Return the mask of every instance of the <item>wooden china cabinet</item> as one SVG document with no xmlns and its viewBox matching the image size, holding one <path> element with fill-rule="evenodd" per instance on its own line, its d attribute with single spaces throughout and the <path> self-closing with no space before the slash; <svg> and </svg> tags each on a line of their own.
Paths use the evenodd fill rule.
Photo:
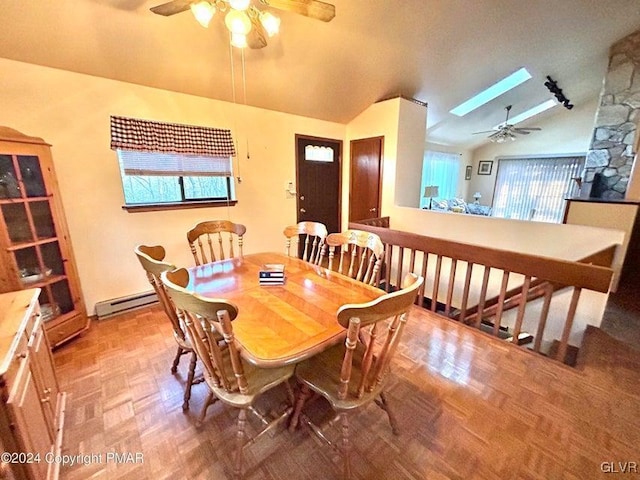
<svg viewBox="0 0 640 480">
<path fill-rule="evenodd" d="M 40 288 L 39 301 L 43 323 L 51 346 L 56 346 L 77 335 L 90 325 L 81 296 L 79 282 L 67 226 L 61 202 L 49 145 L 40 138 L 27 136 L 7 127 L 0 127 L 0 293 L 31 288 Z"/>
</svg>

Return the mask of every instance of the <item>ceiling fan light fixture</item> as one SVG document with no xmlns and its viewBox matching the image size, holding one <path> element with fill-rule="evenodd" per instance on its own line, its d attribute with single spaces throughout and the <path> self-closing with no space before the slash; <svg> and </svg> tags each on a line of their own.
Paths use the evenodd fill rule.
<svg viewBox="0 0 640 480">
<path fill-rule="evenodd" d="M 281 22 L 280 18 L 274 15 L 267 11 L 261 11 L 259 17 L 260 21 L 266 32 L 269 37 L 273 36 L 279 32 L 280 22 Z"/>
<path fill-rule="evenodd" d="M 227 27 L 232 34 L 236 34 L 246 36 L 251 29 L 251 20 L 245 12 L 231 9 L 225 17 L 225 23 Z"/>
<path fill-rule="evenodd" d="M 248 9 L 250 5 L 250 0 L 229 0 L 229 3 L 232 8 L 237 10 L 244 11 Z"/>
<path fill-rule="evenodd" d="M 216 11 L 215 6 L 208 1 L 204 0 L 190 4 L 190 8 L 192 13 L 195 18 L 204 28 L 208 28 L 209 24 Z"/>
<path fill-rule="evenodd" d="M 237 48 L 245 48 L 248 46 L 247 39 L 245 34 L 231 32 L 231 39 L 230 41 L 231 45 Z"/>
</svg>

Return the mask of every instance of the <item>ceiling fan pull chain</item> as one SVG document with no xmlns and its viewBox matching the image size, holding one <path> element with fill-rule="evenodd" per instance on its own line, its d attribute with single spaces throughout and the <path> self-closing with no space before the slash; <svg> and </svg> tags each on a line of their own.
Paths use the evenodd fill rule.
<svg viewBox="0 0 640 480">
<path fill-rule="evenodd" d="M 246 77 L 245 58 L 244 49 L 241 49 L 242 72 L 243 88 L 243 97 L 245 108 L 247 104 L 246 83 Z M 246 150 L 247 148 L 246 157 L 248 161 L 250 158 L 249 144 L 248 135 L 246 137 Z"/>
</svg>

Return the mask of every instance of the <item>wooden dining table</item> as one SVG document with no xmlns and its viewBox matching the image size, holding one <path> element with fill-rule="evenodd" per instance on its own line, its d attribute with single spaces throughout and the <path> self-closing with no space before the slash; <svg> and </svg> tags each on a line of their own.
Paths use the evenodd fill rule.
<svg viewBox="0 0 640 480">
<path fill-rule="evenodd" d="M 239 314 L 232 324 L 235 338 L 240 347 L 242 356 L 249 362 L 260 367 L 276 367 L 299 362 L 341 341 L 345 336 L 346 330 L 338 324 L 336 314 L 341 305 L 352 303 L 363 303 L 376 299 L 386 292 L 322 267 L 279 253 L 251 253 L 243 257 L 218 261 L 190 268 L 190 282 L 187 289 L 205 297 L 224 299 L 238 306 Z M 265 264 L 284 264 L 285 280 L 283 285 L 259 285 L 259 272 Z"/>
</svg>

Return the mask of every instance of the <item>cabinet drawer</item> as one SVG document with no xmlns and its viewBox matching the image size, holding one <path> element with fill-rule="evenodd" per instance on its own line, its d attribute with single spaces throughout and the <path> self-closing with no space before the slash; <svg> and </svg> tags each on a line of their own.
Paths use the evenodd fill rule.
<svg viewBox="0 0 640 480">
<path fill-rule="evenodd" d="M 51 347 L 54 347 L 76 334 L 84 330 L 87 325 L 87 319 L 82 315 L 78 315 L 58 324 L 54 325 L 45 324 L 46 333 Z"/>
<path fill-rule="evenodd" d="M 26 359 L 28 355 L 28 348 L 27 337 L 21 334 L 17 341 L 14 358 L 8 365 L 8 367 L 3 379 L 6 385 L 6 390 L 10 392 L 16 381 L 21 360 Z"/>
</svg>

